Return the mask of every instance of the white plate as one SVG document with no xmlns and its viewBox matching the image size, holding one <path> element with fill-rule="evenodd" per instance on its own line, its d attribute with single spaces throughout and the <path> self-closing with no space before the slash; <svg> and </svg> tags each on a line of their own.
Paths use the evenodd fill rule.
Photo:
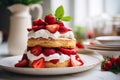
<svg viewBox="0 0 120 80">
<path fill-rule="evenodd" d="M 94 50 L 98 50 L 111 51 L 120 51 L 120 48 L 118 47 L 103 47 L 92 45 L 87 45 L 87 48 L 90 49 Z"/>
<path fill-rule="evenodd" d="M 21 59 L 21 56 L 16 56 L 5 58 L 1 60 L 0 61 L 1 68 L 2 68 L 9 71 L 17 73 L 25 74 L 34 75 L 57 75 L 68 74 L 80 72 L 85 71 L 94 67 L 100 63 L 101 63 L 102 59 L 99 58 L 91 55 L 80 54 L 80 56 L 83 60 L 84 61 L 84 65 L 83 66 L 73 67 L 58 68 L 43 68 L 39 69 L 29 68 L 22 68 L 14 67 L 14 65 L 17 61 Z"/>
<path fill-rule="evenodd" d="M 102 44 L 98 43 L 100 44 L 96 43 L 93 43 L 95 44 L 91 46 L 94 46 L 101 47 L 114 48 L 120 48 L 120 45 L 114 45 L 108 44 L 110 45 Z M 89 43 L 89 45 L 90 45 L 90 44 Z"/>
<path fill-rule="evenodd" d="M 101 37 L 96 37 L 96 40 L 103 44 L 112 45 L 120 45 L 120 36 L 99 36 Z"/>
<path fill-rule="evenodd" d="M 120 51 L 111 51 L 99 50 L 94 50 L 96 51 L 102 55 L 104 56 L 102 57 L 116 57 L 116 58 L 120 56 Z"/>
</svg>

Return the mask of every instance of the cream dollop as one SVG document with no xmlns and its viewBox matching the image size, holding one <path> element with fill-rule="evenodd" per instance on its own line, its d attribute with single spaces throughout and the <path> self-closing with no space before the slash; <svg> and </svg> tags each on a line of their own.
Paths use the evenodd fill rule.
<svg viewBox="0 0 120 80">
<path fill-rule="evenodd" d="M 43 57 L 45 60 L 45 61 L 49 61 L 55 59 L 59 59 L 59 62 L 63 62 L 70 59 L 71 58 L 67 55 L 63 54 L 59 55 L 59 53 L 56 53 L 49 56 L 45 56 L 45 55 L 41 53 L 39 56 L 36 56 L 30 53 L 32 52 L 28 51 L 27 53 L 28 59 L 32 62 L 35 60 L 39 59 Z"/>
<path fill-rule="evenodd" d="M 59 35 L 60 36 L 59 32 L 57 32 L 53 34 L 49 32 L 50 31 L 43 29 L 41 29 L 35 32 L 33 31 L 30 31 L 28 34 L 28 38 L 39 38 L 39 37 L 47 39 L 50 38 L 54 39 L 58 39 Z"/>
<path fill-rule="evenodd" d="M 61 34 L 61 37 L 64 38 L 74 39 L 74 35 L 72 31 L 69 31 L 63 34 Z"/>
<path fill-rule="evenodd" d="M 40 29 L 40 30 L 33 32 L 35 31 L 30 31 L 28 34 L 28 39 L 33 38 L 38 38 L 42 37 L 40 38 L 50 39 L 48 38 L 55 39 L 64 38 L 71 39 L 75 39 L 74 36 L 73 32 L 71 31 L 65 32 L 67 33 L 62 34 L 57 31 L 56 33 L 52 33 L 45 29 Z"/>
</svg>

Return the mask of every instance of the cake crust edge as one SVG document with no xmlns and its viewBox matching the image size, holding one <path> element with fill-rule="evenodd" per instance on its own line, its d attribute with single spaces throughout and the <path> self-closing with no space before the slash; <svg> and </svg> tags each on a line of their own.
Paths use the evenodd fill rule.
<svg viewBox="0 0 120 80">
<path fill-rule="evenodd" d="M 40 45 L 42 47 L 53 48 L 57 48 L 61 47 L 66 48 L 75 48 L 76 46 L 76 40 L 70 39 L 59 39 L 55 40 L 51 39 L 42 39 L 36 38 L 38 39 L 32 38 L 30 39 L 28 39 L 27 44 L 28 47 L 33 47 L 37 45 Z"/>
</svg>

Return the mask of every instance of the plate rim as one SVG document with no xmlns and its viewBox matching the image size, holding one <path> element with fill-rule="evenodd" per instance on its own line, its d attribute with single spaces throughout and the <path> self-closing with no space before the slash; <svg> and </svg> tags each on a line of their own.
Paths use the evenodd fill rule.
<svg viewBox="0 0 120 80">
<path fill-rule="evenodd" d="M 113 41 L 117 42 L 118 40 L 120 43 L 120 38 L 119 36 L 101 36 L 94 38 L 99 41 L 109 42 Z M 118 37 L 119 39 L 115 39 L 113 38 Z M 109 38 L 109 40 L 107 39 L 105 38 Z M 104 38 L 104 39 L 103 40 L 103 38 Z M 110 40 L 110 38 L 111 38 L 111 39 Z"/>
<path fill-rule="evenodd" d="M 110 51 L 120 51 L 120 49 L 119 48 L 115 48 L 103 47 L 94 46 L 88 45 L 88 47 L 87 45 L 88 49 L 97 50 Z"/>
</svg>

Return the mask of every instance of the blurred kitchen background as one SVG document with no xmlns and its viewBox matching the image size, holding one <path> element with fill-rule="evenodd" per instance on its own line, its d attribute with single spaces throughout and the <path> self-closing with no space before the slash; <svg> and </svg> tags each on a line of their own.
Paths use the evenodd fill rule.
<svg viewBox="0 0 120 80">
<path fill-rule="evenodd" d="M 71 15 L 73 18 L 74 19 L 70 22 L 66 22 L 65 24 L 73 28 L 76 35 L 79 34 L 80 38 L 93 38 L 97 36 L 106 35 L 120 35 L 120 0 L 43 0 L 43 3 L 41 4 L 43 8 L 43 13 L 42 17 L 44 17 L 46 13 L 47 14 L 51 12 L 54 12 L 57 7 L 61 5 L 63 5 L 65 10 L 65 15 Z M 4 31 L 3 32 L 3 41 L 7 41 L 8 40 L 10 24 L 10 16 L 11 14 L 9 10 L 5 7 L 0 7 L 0 30 Z M 33 15 L 32 19 L 33 21 L 35 18 Z M 35 12 L 35 11 L 34 10 L 33 14 L 34 16 Z M 5 0 L 0 0 L 0 1 L 4 1 Z M 21 27 L 23 27 L 22 25 Z"/>
</svg>

